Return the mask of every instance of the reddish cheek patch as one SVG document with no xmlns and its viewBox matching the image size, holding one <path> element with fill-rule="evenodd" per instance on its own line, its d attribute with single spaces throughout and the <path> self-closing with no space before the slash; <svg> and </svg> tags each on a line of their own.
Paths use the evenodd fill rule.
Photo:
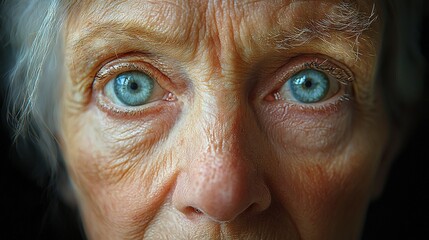
<svg viewBox="0 0 429 240">
<path fill-rule="evenodd" d="M 303 217 L 309 219 L 315 223 L 329 222 L 329 219 L 343 219 L 347 221 L 354 219 L 362 212 L 366 205 L 371 179 L 371 166 L 366 161 L 366 156 L 355 154 L 351 154 L 351 158 L 345 159 L 346 155 L 344 151 L 328 161 L 327 162 L 328 155 L 321 155 L 317 158 L 308 160 L 311 154 L 304 157 L 302 162 L 298 163 L 289 174 L 291 174 L 289 184 L 289 188 L 294 190 L 288 195 L 294 197 L 290 201 L 295 204 L 294 209 L 300 209 L 304 210 Z M 357 148 L 355 153 L 361 152 Z"/>
<path fill-rule="evenodd" d="M 295 209 L 301 209 L 302 212 L 296 214 L 304 214 L 304 218 L 309 219 L 316 224 L 322 219 L 328 219 L 336 214 L 336 213 L 341 207 L 339 206 L 340 202 L 340 197 L 345 194 L 344 180 L 340 173 L 329 173 L 327 165 L 317 164 L 303 164 L 295 169 L 294 180 L 294 191 L 291 195 L 295 196 L 294 203 L 300 206 L 295 206 Z"/>
<path fill-rule="evenodd" d="M 310 204 L 313 205 L 320 204 L 321 201 L 325 203 L 329 201 L 332 194 L 333 181 L 335 177 L 332 176 L 327 173 L 326 166 L 322 166 L 319 164 L 315 165 L 304 166 L 300 170 L 301 174 L 300 179 L 303 186 L 301 195 L 305 202 L 315 203 L 317 204 Z"/>
</svg>

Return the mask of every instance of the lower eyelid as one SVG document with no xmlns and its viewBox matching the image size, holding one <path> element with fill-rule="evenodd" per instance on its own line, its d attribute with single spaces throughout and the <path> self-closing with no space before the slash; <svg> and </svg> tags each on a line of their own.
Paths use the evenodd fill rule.
<svg viewBox="0 0 429 240">
<path fill-rule="evenodd" d="M 269 111 L 270 118 L 276 118 L 279 122 L 287 121 L 291 118 L 304 119 L 309 119 L 309 121 L 319 121 L 328 117 L 339 114 L 341 115 L 353 112 L 354 104 L 353 96 L 351 93 L 351 84 L 344 84 L 340 83 L 341 87 L 340 91 L 328 100 L 319 103 L 305 104 L 281 100 L 276 100 L 272 97 L 268 97 L 274 95 L 269 95 L 264 99 L 263 103 L 260 107 Z"/>
<path fill-rule="evenodd" d="M 123 106 L 110 103 L 112 102 L 103 94 L 98 94 L 96 98 L 96 103 L 99 109 L 105 113 L 109 116 L 116 118 L 120 118 L 139 119 L 152 116 L 158 116 L 162 112 L 168 112 L 172 113 L 177 107 L 177 101 L 153 101 L 141 106 L 133 107 Z"/>
<path fill-rule="evenodd" d="M 278 118 L 279 121 L 285 121 L 291 118 L 304 119 L 308 119 L 312 121 L 319 121 L 328 117 L 336 114 L 345 113 L 353 109 L 353 101 L 346 95 L 333 99 L 323 103 L 310 104 L 306 105 L 301 104 L 282 101 L 276 102 L 270 102 L 261 106 L 264 108 L 272 109 L 268 112 L 271 112 L 270 117 Z"/>
</svg>

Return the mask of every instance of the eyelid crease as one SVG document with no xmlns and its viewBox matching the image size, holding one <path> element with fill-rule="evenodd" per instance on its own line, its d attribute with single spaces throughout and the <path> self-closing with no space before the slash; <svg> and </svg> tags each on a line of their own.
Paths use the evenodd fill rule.
<svg viewBox="0 0 429 240">
<path fill-rule="evenodd" d="M 301 71 L 307 69 L 313 69 L 317 70 L 322 71 L 333 77 L 338 80 L 341 84 L 346 85 L 350 84 L 355 80 L 353 72 L 349 70 L 347 66 L 327 56 L 320 54 L 307 54 L 305 55 L 297 56 L 287 61 L 287 63 L 279 69 L 279 71 L 275 74 L 277 79 L 278 84 L 282 84 L 288 80 L 291 77 Z"/>
</svg>

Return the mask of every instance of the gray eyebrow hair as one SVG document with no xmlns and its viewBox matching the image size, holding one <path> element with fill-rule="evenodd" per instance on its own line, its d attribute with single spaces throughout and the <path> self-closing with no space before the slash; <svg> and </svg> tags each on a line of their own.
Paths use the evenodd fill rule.
<svg viewBox="0 0 429 240">
<path fill-rule="evenodd" d="M 332 34 L 337 33 L 349 40 L 356 59 L 358 59 L 360 55 L 359 49 L 362 42 L 368 45 L 372 45 L 371 39 L 363 34 L 367 31 L 370 30 L 373 23 L 378 17 L 375 4 L 373 4 L 371 12 L 368 13 L 361 11 L 356 3 L 346 2 L 342 1 L 334 6 L 321 20 L 310 20 L 303 28 L 296 27 L 292 30 L 288 29 L 271 37 L 270 42 L 274 40 L 276 48 L 280 50 L 285 50 L 301 46 L 313 40 L 317 39 L 331 45 Z"/>
</svg>

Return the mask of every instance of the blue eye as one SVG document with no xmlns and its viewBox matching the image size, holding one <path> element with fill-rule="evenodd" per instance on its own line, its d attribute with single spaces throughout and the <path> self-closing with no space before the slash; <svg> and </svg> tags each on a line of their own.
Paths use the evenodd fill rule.
<svg viewBox="0 0 429 240">
<path fill-rule="evenodd" d="M 142 72 L 136 71 L 131 71 L 122 73 L 117 76 L 106 85 L 106 95 L 113 100 L 119 100 L 123 104 L 129 106 L 137 106 L 142 105 L 148 101 L 152 95 L 154 90 L 154 81 L 151 77 L 146 74 Z"/>
<path fill-rule="evenodd" d="M 299 101 L 305 103 L 312 103 L 317 102 L 323 99 L 326 95 L 329 89 L 329 79 L 327 75 L 317 70 L 308 69 L 302 71 L 295 75 L 289 80 L 289 84 L 291 91 L 292 95 Z"/>
<path fill-rule="evenodd" d="M 334 93 L 338 91 L 339 85 L 337 81 L 331 87 L 331 82 L 328 76 L 323 72 L 317 70 L 311 69 L 307 69 L 302 71 L 301 71 L 291 77 L 284 86 L 280 89 L 279 94 L 284 95 L 280 98 L 285 98 L 289 100 L 296 101 L 302 103 L 314 103 L 319 102 L 323 100 L 327 97 L 328 93 Z"/>
</svg>

